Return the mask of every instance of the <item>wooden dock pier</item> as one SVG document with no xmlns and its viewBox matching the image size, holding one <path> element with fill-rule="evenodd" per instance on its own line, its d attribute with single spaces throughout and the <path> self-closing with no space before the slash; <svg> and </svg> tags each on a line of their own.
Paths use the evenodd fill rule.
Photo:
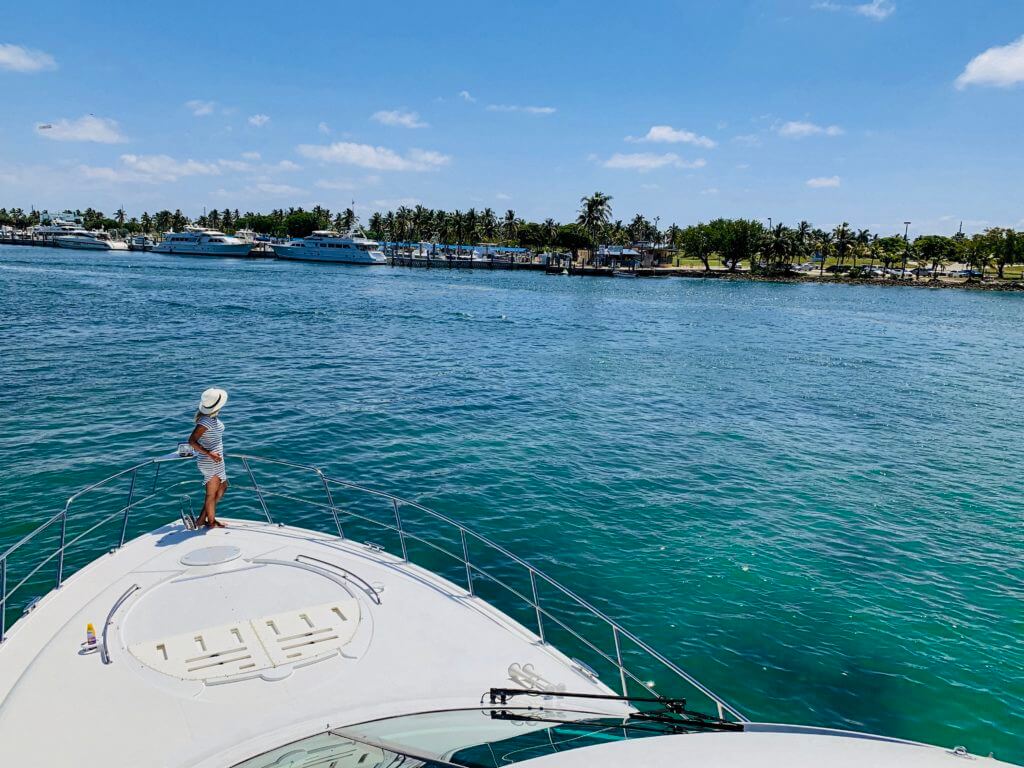
<svg viewBox="0 0 1024 768">
<path fill-rule="evenodd" d="M 546 265 L 532 262 L 520 262 L 504 259 L 477 260 L 439 257 L 417 256 L 404 256 L 394 255 L 388 257 L 388 264 L 392 266 L 403 267 L 446 269 L 516 270 L 531 271 L 546 271 Z"/>
</svg>

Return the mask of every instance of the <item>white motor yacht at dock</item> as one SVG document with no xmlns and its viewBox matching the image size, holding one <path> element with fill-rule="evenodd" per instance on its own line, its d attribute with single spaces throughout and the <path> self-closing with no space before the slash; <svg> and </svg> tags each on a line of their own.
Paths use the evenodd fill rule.
<svg viewBox="0 0 1024 768">
<path fill-rule="evenodd" d="M 77 229 L 67 233 L 55 236 L 54 242 L 57 247 L 84 250 L 128 250 L 128 244 L 123 240 L 113 238 L 105 231 L 90 231 L 82 229 Z"/>
<path fill-rule="evenodd" d="M 302 239 L 295 239 L 283 244 L 273 244 L 272 248 L 277 258 L 296 260 L 319 261 L 349 264 L 368 265 L 387 264 L 387 259 L 377 242 L 360 236 L 350 235 L 343 235 L 337 232 L 328 230 L 319 230 Z"/>
<path fill-rule="evenodd" d="M 185 232 L 170 232 L 164 235 L 163 239 L 151 249 L 153 253 L 202 256 L 223 256 L 248 257 L 253 247 L 252 243 L 231 236 L 217 230 L 197 227 L 186 227 Z"/>
<path fill-rule="evenodd" d="M 316 467 L 252 456 L 227 456 L 233 486 L 222 511 L 233 513 L 224 529 L 195 531 L 191 502 L 203 493 L 191 460 L 174 453 L 130 467 L 73 495 L 59 512 L 0 555 L 0 753 L 6 765 L 196 768 L 394 768 L 432 768 L 694 766 L 817 768 L 994 768 L 1008 765 L 964 751 L 836 730 L 752 722 L 730 704 L 585 600 L 500 546 L 418 503 L 329 476 Z M 24 614 L 5 632 L 4 612 Z"/>
</svg>

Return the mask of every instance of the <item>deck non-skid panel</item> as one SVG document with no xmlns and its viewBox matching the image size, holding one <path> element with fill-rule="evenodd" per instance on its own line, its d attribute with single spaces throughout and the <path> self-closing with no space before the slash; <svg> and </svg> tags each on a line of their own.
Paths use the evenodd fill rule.
<svg viewBox="0 0 1024 768">
<path fill-rule="evenodd" d="M 337 654 L 355 635 L 360 619 L 360 609 L 357 599 L 348 599 L 301 608 L 286 612 L 185 633 L 135 644 L 129 647 L 130 652 L 144 664 L 162 673 L 179 679 L 209 682 L 223 682 L 251 677 L 267 670 L 313 663 Z"/>
</svg>

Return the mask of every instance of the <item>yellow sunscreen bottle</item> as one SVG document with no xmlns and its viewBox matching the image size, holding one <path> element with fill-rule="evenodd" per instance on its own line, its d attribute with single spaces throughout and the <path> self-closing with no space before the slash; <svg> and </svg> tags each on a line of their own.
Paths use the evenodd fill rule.
<svg viewBox="0 0 1024 768">
<path fill-rule="evenodd" d="M 86 635 L 87 633 L 86 645 L 91 647 L 96 645 L 96 635 L 94 626 L 91 622 L 87 624 Z"/>
</svg>

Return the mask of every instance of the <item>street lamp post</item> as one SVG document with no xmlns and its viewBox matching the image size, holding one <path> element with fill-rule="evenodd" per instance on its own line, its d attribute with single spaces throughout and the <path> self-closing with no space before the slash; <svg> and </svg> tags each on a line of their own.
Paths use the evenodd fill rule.
<svg viewBox="0 0 1024 768">
<path fill-rule="evenodd" d="M 909 227 L 911 223 L 910 221 L 905 221 L 905 249 L 902 264 L 901 279 L 905 279 L 905 275 L 908 257 L 909 255 Z"/>
</svg>

